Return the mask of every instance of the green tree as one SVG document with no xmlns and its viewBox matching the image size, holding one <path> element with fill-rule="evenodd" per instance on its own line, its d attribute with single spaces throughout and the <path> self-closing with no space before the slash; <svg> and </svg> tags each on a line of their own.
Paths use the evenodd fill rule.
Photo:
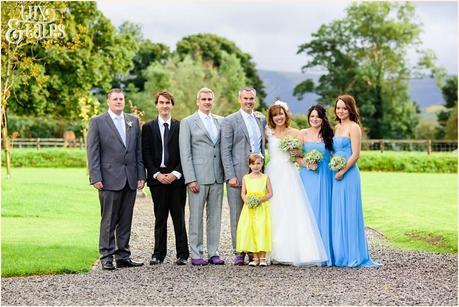
<svg viewBox="0 0 459 307">
<path fill-rule="evenodd" d="M 144 39 L 140 25 L 126 21 L 119 28 L 120 34 L 131 35 L 139 45 L 139 49 L 138 50 L 133 58 L 133 67 L 129 70 L 127 74 L 117 75 L 115 78 L 113 85 L 117 87 L 125 87 L 127 92 L 135 92 L 144 90 L 146 80 L 143 73 L 146 67 L 155 62 L 163 64 L 171 57 L 171 51 L 167 45 L 160 43 L 154 43 L 148 39 Z"/>
<path fill-rule="evenodd" d="M 257 91 L 257 96 L 260 102 L 260 107 L 264 107 L 264 99 L 266 96 L 264 89 L 264 84 L 259 76 L 254 63 L 250 54 L 244 52 L 233 42 L 223 37 L 218 36 L 214 34 L 204 33 L 186 36 L 176 44 L 176 52 L 182 59 L 189 54 L 195 60 L 201 59 L 204 62 L 208 62 L 209 64 L 219 68 L 223 61 L 224 57 L 224 52 L 230 55 L 236 56 L 239 60 L 245 74 L 247 81 L 246 85 L 254 87 Z"/>
<path fill-rule="evenodd" d="M 105 91 L 111 88 L 113 79 L 116 74 L 126 73 L 131 67 L 133 58 L 138 48 L 135 38 L 129 33 L 118 33 L 109 20 L 98 11 L 95 2 L 64 2 L 67 7 L 62 21 L 66 30 L 66 37 L 61 40 L 59 48 L 55 47 L 47 48 L 39 44 L 25 50 L 26 54 L 32 54 L 36 56 L 32 63 L 40 70 L 43 81 L 39 87 L 36 81 L 24 83 L 18 83 L 14 89 L 15 95 L 11 97 L 12 101 L 11 109 L 14 113 L 40 116 L 44 114 L 54 114 L 61 117 L 75 119 L 79 117 L 80 107 L 78 102 L 80 97 L 89 97 L 94 89 Z M 49 2 L 54 6 L 59 2 Z"/>
<path fill-rule="evenodd" d="M 415 104 L 411 101 L 408 91 L 408 82 L 411 76 L 419 75 L 422 69 L 429 68 L 439 80 L 445 71 L 434 66 L 434 54 L 430 51 L 419 48 L 421 43 L 420 38 L 421 26 L 415 18 L 415 7 L 409 2 L 365 2 L 353 4 L 347 8 L 345 17 L 323 25 L 312 36 L 312 40 L 300 46 L 298 52 L 306 54 L 310 59 L 303 67 L 303 71 L 317 66 L 328 72 L 321 76 L 317 85 L 311 80 L 306 80 L 295 87 L 294 94 L 301 99 L 306 92 L 315 92 L 320 95 L 320 103 L 331 105 L 339 94 L 348 93 L 356 97 L 365 127 L 370 138 L 394 138 L 413 137 L 418 121 Z M 407 57 L 407 49 L 416 46 L 421 59 L 417 65 L 410 67 Z"/>
<path fill-rule="evenodd" d="M 213 111 L 215 114 L 226 115 L 238 109 L 237 96 L 238 90 L 245 85 L 245 79 L 244 72 L 239 61 L 234 55 L 229 55 L 223 52 L 221 65 L 218 69 L 199 60 L 192 59 L 191 56 L 187 56 L 182 60 L 177 55 L 168 60 L 164 65 L 160 63 L 156 62 L 152 64 L 144 71 L 145 83 L 145 90 L 141 92 L 131 94 L 129 99 L 132 99 L 141 110 L 145 112 L 145 117 L 148 121 L 157 115 L 154 105 L 154 99 L 153 95 L 157 92 L 165 89 L 170 91 L 175 97 L 175 104 L 173 112 L 174 117 L 181 119 L 195 112 L 197 108 L 196 103 L 196 94 L 201 87 L 210 87 L 215 92 L 215 101 Z"/>
<path fill-rule="evenodd" d="M 442 88 L 442 94 L 445 101 L 445 106 L 446 110 L 438 112 L 437 117 L 438 125 L 436 130 L 436 134 L 437 138 L 442 139 L 457 139 L 457 116 L 458 88 L 458 76 L 453 76 L 447 80 Z"/>
</svg>

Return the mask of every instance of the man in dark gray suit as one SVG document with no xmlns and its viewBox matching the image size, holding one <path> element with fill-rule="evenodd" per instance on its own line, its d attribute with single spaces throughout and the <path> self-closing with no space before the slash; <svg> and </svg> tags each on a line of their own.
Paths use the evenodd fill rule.
<svg viewBox="0 0 459 307">
<path fill-rule="evenodd" d="M 192 265 L 206 265 L 210 263 L 216 265 L 221 265 L 225 263 L 219 256 L 218 251 L 220 236 L 223 189 L 223 172 L 220 151 L 220 123 L 223 118 L 212 114 L 211 110 L 214 102 L 214 92 L 207 88 L 201 88 L 197 95 L 197 101 L 198 111 L 182 120 L 180 124 L 179 140 L 182 169 L 188 189 L 188 199 L 190 211 L 189 226 L 189 239 L 192 261 Z M 203 258 L 203 213 L 207 205 L 207 241 L 208 261 Z"/>
<path fill-rule="evenodd" d="M 245 254 L 241 254 L 236 251 L 236 230 L 239 217 L 242 209 L 243 203 L 241 196 L 242 177 L 249 172 L 248 161 L 248 157 L 250 153 L 255 152 L 264 154 L 265 143 L 264 130 L 266 123 L 264 116 L 261 113 L 253 111 L 256 103 L 256 89 L 249 87 L 244 87 L 239 92 L 239 102 L 241 107 L 239 111 L 229 115 L 223 120 L 221 131 L 221 153 L 227 187 L 227 195 L 230 212 L 230 222 L 231 226 L 232 246 L 235 254 L 234 265 L 243 265 Z"/>
<path fill-rule="evenodd" d="M 107 95 L 108 112 L 102 114 L 91 119 L 87 137 L 87 155 L 89 168 L 90 182 L 99 192 L 99 197 L 101 208 L 101 218 L 99 244 L 100 259 L 103 270 L 114 270 L 113 256 L 116 256 L 116 268 L 140 266 L 144 264 L 132 260 L 129 245 L 134 204 L 136 197 L 136 189 L 142 189 L 145 181 L 145 172 L 141 154 L 141 139 L 139 119 L 123 112 L 125 104 L 124 95 L 121 89 L 112 89 Z"/>
</svg>

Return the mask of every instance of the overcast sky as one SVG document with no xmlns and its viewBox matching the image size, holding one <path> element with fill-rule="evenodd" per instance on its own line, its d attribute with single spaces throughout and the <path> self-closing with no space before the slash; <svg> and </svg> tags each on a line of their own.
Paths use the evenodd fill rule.
<svg viewBox="0 0 459 307">
<path fill-rule="evenodd" d="M 296 54 L 299 45 L 311 39 L 310 35 L 318 29 L 320 25 L 345 16 L 345 8 L 352 2 L 348 1 L 300 1 L 286 0 L 282 1 L 200 0 L 170 0 L 166 1 L 144 0 L 121 1 L 107 0 L 97 0 L 99 9 L 118 27 L 125 20 L 141 24 L 145 38 L 149 38 L 154 42 L 162 42 L 175 49 L 176 42 L 185 36 L 204 32 L 218 34 L 235 42 L 242 50 L 251 54 L 258 69 L 299 72 L 306 61 L 305 56 Z M 417 17 L 423 24 L 423 33 L 421 37 L 424 47 L 432 49 L 438 57 L 438 64 L 447 68 L 449 74 L 457 74 L 458 65 L 457 58 L 457 1 L 424 1 L 415 2 Z"/>
</svg>

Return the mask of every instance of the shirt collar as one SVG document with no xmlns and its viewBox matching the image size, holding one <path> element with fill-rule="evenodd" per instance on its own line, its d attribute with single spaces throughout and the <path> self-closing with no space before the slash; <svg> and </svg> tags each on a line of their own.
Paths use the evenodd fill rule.
<svg viewBox="0 0 459 307">
<path fill-rule="evenodd" d="M 246 119 L 252 116 L 254 116 L 253 110 L 250 114 L 241 109 L 240 110 L 241 113 L 244 119 L 245 117 Z"/>
<path fill-rule="evenodd" d="M 108 112 L 113 121 L 116 118 L 122 117 L 120 118 L 124 120 L 124 112 L 123 112 L 119 115 L 116 114 L 109 109 L 108 108 Z"/>
<path fill-rule="evenodd" d="M 210 112 L 208 115 L 199 110 L 198 109 L 198 113 L 201 119 L 204 120 L 208 117 L 212 118 L 212 114 Z"/>
<path fill-rule="evenodd" d="M 158 115 L 158 120 L 159 126 L 163 126 L 165 122 L 166 123 L 167 123 L 170 128 L 171 124 L 171 117 L 170 117 L 165 121 L 159 116 Z"/>
</svg>

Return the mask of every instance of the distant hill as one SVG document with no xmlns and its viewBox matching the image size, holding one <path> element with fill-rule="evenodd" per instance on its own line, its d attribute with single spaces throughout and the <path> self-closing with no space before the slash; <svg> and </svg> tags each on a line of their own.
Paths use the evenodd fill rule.
<svg viewBox="0 0 459 307">
<path fill-rule="evenodd" d="M 305 95 L 302 101 L 300 101 L 292 95 L 294 87 L 303 80 L 311 78 L 316 82 L 320 76 L 316 74 L 305 74 L 290 72 L 284 72 L 264 70 L 258 70 L 258 72 L 265 85 L 267 96 L 265 101 L 268 105 L 279 97 L 284 101 L 287 102 L 293 114 L 298 114 L 305 113 L 308 108 L 315 103 L 318 98 L 318 95 L 311 93 Z M 425 111 L 429 106 L 436 105 L 442 105 L 445 103 L 440 90 L 436 85 L 434 80 L 430 78 L 425 78 L 423 79 L 413 79 L 409 81 L 410 87 L 410 95 L 413 101 L 419 105 L 422 111 Z"/>
</svg>

